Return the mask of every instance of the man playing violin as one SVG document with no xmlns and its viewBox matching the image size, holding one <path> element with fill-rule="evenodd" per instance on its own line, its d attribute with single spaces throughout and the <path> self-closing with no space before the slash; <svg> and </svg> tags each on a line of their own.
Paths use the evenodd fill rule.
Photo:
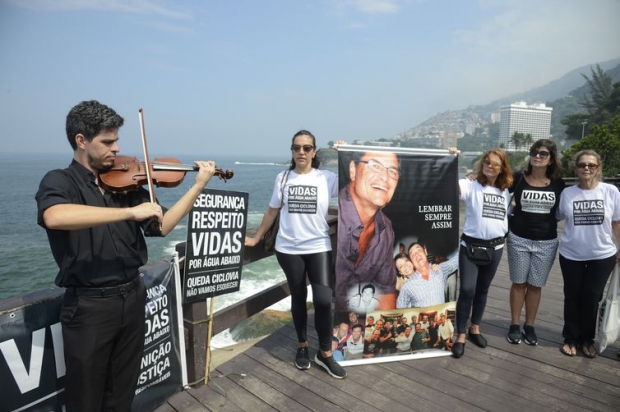
<svg viewBox="0 0 620 412">
<path fill-rule="evenodd" d="M 36 196 L 38 207 L 38 224 L 45 228 L 54 258 L 60 269 L 55 280 L 56 285 L 66 288 L 60 316 L 62 327 L 66 368 L 65 399 L 67 411 L 97 411 L 106 410 L 129 411 L 136 389 L 144 341 L 146 289 L 139 275 L 139 268 L 147 262 L 147 249 L 144 236 L 166 236 L 191 209 L 195 200 L 214 174 L 215 164 L 211 161 L 195 161 L 199 169 L 193 186 L 169 209 L 150 202 L 149 192 L 141 186 L 134 191 L 123 194 L 111 193 L 100 185 L 100 174 L 112 167 L 116 155 L 119 151 L 118 132 L 125 120 L 113 110 L 95 100 L 81 102 L 70 110 L 66 122 L 67 137 L 74 151 L 73 160 L 67 168 L 49 171 L 43 178 Z"/>
</svg>

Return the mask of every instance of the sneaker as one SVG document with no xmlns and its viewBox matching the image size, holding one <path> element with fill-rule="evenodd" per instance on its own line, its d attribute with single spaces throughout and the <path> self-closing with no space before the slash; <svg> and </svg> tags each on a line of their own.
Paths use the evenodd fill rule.
<svg viewBox="0 0 620 412">
<path fill-rule="evenodd" d="M 524 325 L 523 331 L 522 335 L 526 344 L 535 346 L 538 344 L 538 340 L 533 326 Z"/>
<path fill-rule="evenodd" d="M 338 379 L 342 379 L 346 377 L 347 373 L 333 358 L 333 356 L 325 357 L 318 351 L 315 357 L 315 361 L 318 365 L 322 367 L 333 377 Z"/>
<path fill-rule="evenodd" d="M 511 324 L 509 330 L 509 332 L 507 336 L 507 341 L 510 343 L 515 344 L 519 344 L 521 341 L 521 333 L 520 328 L 518 324 Z"/>
<path fill-rule="evenodd" d="M 311 366 L 309 358 L 308 349 L 308 347 L 298 347 L 296 356 L 295 361 L 295 365 L 298 369 L 302 370 L 306 370 L 310 368 Z"/>
</svg>

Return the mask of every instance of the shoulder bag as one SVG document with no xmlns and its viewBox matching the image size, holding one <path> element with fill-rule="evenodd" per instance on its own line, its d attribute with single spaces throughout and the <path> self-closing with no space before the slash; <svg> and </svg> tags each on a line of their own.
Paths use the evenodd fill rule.
<svg viewBox="0 0 620 412">
<path fill-rule="evenodd" d="M 620 270 L 617 263 L 611 277 L 606 297 L 600 305 L 599 314 L 599 324 L 596 342 L 598 347 L 597 349 L 599 353 L 602 353 L 608 345 L 614 343 L 620 335 Z"/>
<path fill-rule="evenodd" d="M 263 243 L 263 247 L 265 251 L 273 253 L 275 251 L 275 247 L 276 239 L 280 224 L 279 224 L 281 208 L 283 207 L 284 193 L 284 186 L 287 181 L 290 170 L 287 170 L 282 177 L 281 184 L 281 202 L 279 210 L 277 215 L 273 223 L 270 227 L 265 233 L 263 237 L 264 241 Z"/>
</svg>

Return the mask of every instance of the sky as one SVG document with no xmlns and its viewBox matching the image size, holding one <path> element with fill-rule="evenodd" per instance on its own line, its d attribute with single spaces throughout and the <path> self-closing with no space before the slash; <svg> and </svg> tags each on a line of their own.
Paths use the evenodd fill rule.
<svg viewBox="0 0 620 412">
<path fill-rule="evenodd" d="M 119 140 L 121 153 L 142 157 L 138 109 L 143 108 L 149 154 L 154 155 L 188 154 L 199 160 L 215 160 L 222 155 L 288 157 L 291 138 L 300 128 L 312 131 L 320 148 L 332 140 L 369 140 L 389 138 L 421 123 L 441 111 L 462 109 L 541 86 L 581 66 L 620 57 L 619 0 L 478 0 L 0 0 L 0 135 L 3 153 L 71 153 L 64 129 L 67 112 L 80 101 L 94 99 L 111 107 L 126 119 Z"/>
</svg>

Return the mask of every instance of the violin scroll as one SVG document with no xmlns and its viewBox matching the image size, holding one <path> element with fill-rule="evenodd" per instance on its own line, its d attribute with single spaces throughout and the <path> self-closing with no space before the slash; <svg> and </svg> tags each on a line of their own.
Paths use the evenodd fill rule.
<svg viewBox="0 0 620 412">
<path fill-rule="evenodd" d="M 214 175 L 218 177 L 225 182 L 230 179 L 233 178 L 234 174 L 233 170 L 228 168 L 225 172 L 223 169 L 219 168 L 216 167 L 214 174 Z"/>
</svg>

